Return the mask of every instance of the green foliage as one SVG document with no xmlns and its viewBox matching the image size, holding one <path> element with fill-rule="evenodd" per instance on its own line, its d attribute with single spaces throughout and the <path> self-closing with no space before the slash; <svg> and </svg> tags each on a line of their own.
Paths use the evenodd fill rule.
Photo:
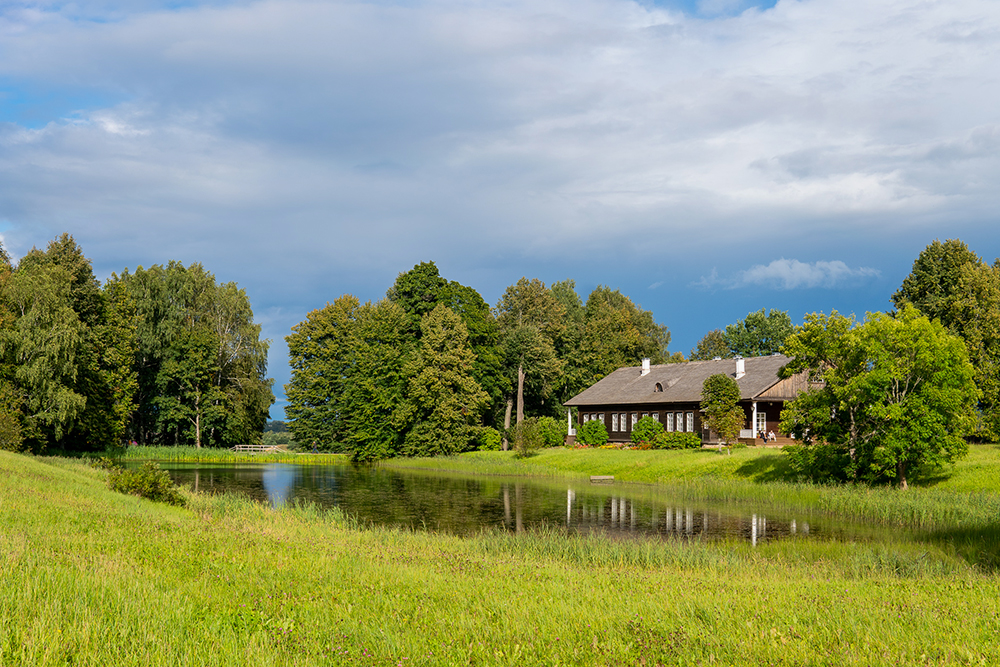
<svg viewBox="0 0 1000 667">
<path fill-rule="evenodd" d="M 502 434 L 496 429 L 488 426 L 480 428 L 478 439 L 479 449 L 483 451 L 500 451 L 502 442 Z"/>
<path fill-rule="evenodd" d="M 357 345 L 357 319 L 360 303 L 355 296 L 343 295 L 322 309 L 311 311 L 305 320 L 292 328 L 292 333 L 285 338 L 289 351 L 291 378 L 285 389 L 288 404 L 285 411 L 289 420 L 288 427 L 300 444 L 325 446 L 342 441 L 347 432 L 345 418 L 348 414 L 342 401 L 347 393 L 349 376 L 353 361 L 353 352 Z"/>
<path fill-rule="evenodd" d="M 739 387 L 735 379 L 727 375 L 721 374 L 713 374 L 704 381 L 702 393 L 701 409 L 705 416 L 705 422 L 709 429 L 718 434 L 720 440 L 731 446 L 737 444 L 740 431 L 745 421 L 745 414 L 739 404 L 741 395 Z"/>
<path fill-rule="evenodd" d="M 544 447 L 554 447 L 561 446 L 565 443 L 566 429 L 564 424 L 557 420 L 551 417 L 544 416 L 537 419 L 537 427 Z"/>
<path fill-rule="evenodd" d="M 975 371 L 975 381 L 981 392 L 978 406 L 980 418 L 976 433 L 980 438 L 994 441 L 1000 437 L 1000 261 L 989 267 L 960 240 L 949 240 L 943 243 L 935 241 L 924 249 L 914 262 L 912 270 L 892 299 L 899 309 L 909 302 L 930 319 L 938 319 L 951 332 L 963 339 Z"/>
<path fill-rule="evenodd" d="M 277 446 L 292 447 L 297 444 L 291 432 L 285 431 L 279 432 L 269 431 L 265 431 L 262 438 L 262 443 L 267 446 Z"/>
<path fill-rule="evenodd" d="M 631 439 L 633 443 L 652 442 L 655 437 L 665 431 L 661 423 L 651 417 L 647 416 L 640 419 L 633 428 L 631 434 Z"/>
<path fill-rule="evenodd" d="M 763 308 L 758 311 L 749 313 L 746 318 L 726 327 L 723 336 L 731 354 L 722 356 L 739 356 L 748 357 L 765 356 L 780 352 L 787 337 L 793 333 L 794 327 L 786 311 L 768 310 L 766 314 Z"/>
<path fill-rule="evenodd" d="M 515 456 L 519 458 L 525 458 L 533 455 L 546 444 L 539 423 L 539 418 L 529 417 L 510 428 L 508 437 L 513 445 Z"/>
<path fill-rule="evenodd" d="M 662 431 L 657 434 L 649 441 L 652 449 L 693 449 L 702 447 L 701 439 L 698 434 L 685 432 L 670 432 Z"/>
<path fill-rule="evenodd" d="M 734 355 L 730 350 L 724 334 L 720 329 L 714 329 L 706 334 L 690 352 L 690 361 L 699 361 L 712 360 L 717 357 L 722 358 L 729 358 Z"/>
<path fill-rule="evenodd" d="M 599 446 L 608 442 L 608 433 L 603 420 L 589 420 L 578 427 L 577 432 L 576 440 L 581 443 L 590 446 Z"/>
<path fill-rule="evenodd" d="M 422 319 L 420 347 L 404 369 L 408 379 L 406 400 L 399 413 L 400 422 L 413 425 L 405 436 L 402 453 L 411 456 L 426 456 L 454 454 L 472 448 L 475 442 L 476 426 L 489 399 L 469 373 L 475 356 L 469 347 L 465 325 L 458 315 L 441 303 Z"/>
<path fill-rule="evenodd" d="M 960 339 L 948 333 L 939 321 L 931 322 L 908 304 L 895 317 L 880 313 L 870 314 L 864 323 L 855 327 L 854 320 L 837 314 L 808 316 L 802 329 L 788 339 L 786 347 L 793 360 L 784 370 L 785 374 L 808 370 L 812 380 L 822 382 L 786 405 L 782 415 L 782 429 L 796 436 L 806 446 L 822 443 L 840 448 L 849 462 L 840 477 L 858 481 L 876 482 L 891 479 L 906 488 L 908 472 L 918 467 L 954 461 L 968 451 L 963 437 L 974 425 L 974 407 L 978 394 L 965 346 Z M 827 453 L 813 458 L 826 466 L 841 459 Z M 818 474 L 804 473 L 815 478 Z"/>
<path fill-rule="evenodd" d="M 797 480 L 818 483 L 843 482 L 847 481 L 847 472 L 850 468 L 851 462 L 849 453 L 839 446 L 819 442 L 809 446 L 799 445 L 787 445 L 782 448 L 783 454 L 787 457 L 791 471 Z"/>
<path fill-rule="evenodd" d="M 220 283 L 197 262 L 187 267 L 172 261 L 166 266 L 157 265 L 112 277 L 105 291 L 115 290 L 129 299 L 135 322 L 135 367 L 138 374 L 138 388 L 135 394 L 136 410 L 129 430 L 132 439 L 144 444 L 200 444 L 222 446 L 259 441 L 273 400 L 270 379 L 266 378 L 268 341 L 260 339 L 260 325 L 255 324 L 248 296 L 234 283 Z M 198 361 L 185 359 L 189 353 Z"/>
<path fill-rule="evenodd" d="M 108 477 L 108 485 L 111 490 L 173 505 L 184 505 L 184 499 L 172 481 L 168 473 L 160 468 L 155 462 L 145 462 L 141 467 L 134 469 L 112 468 Z"/>
</svg>

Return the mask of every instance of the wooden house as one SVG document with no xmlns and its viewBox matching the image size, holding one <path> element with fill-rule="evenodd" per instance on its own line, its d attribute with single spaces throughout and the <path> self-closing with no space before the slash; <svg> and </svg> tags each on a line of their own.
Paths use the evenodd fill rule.
<svg viewBox="0 0 1000 667">
<path fill-rule="evenodd" d="M 704 427 L 700 404 L 704 381 L 713 374 L 727 374 L 736 380 L 741 392 L 740 402 L 746 417 L 740 440 L 751 443 L 758 432 L 775 433 L 780 444 L 790 442 L 779 430 L 780 414 L 786 401 L 793 399 L 808 386 L 806 374 L 802 373 L 786 379 L 778 378 L 778 371 L 791 360 L 780 354 L 765 357 L 722 359 L 650 366 L 648 358 L 643 360 L 643 365 L 618 369 L 565 403 L 566 408 L 578 408 L 578 425 L 594 419 L 603 420 L 611 442 L 625 442 L 630 440 L 632 427 L 644 416 L 651 416 L 662 424 L 666 430 L 698 433 L 706 444 L 719 441 L 717 436 Z"/>
</svg>

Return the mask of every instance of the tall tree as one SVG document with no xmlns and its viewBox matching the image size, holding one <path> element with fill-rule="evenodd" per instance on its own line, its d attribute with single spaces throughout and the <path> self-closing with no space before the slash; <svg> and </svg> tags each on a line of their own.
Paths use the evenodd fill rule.
<svg viewBox="0 0 1000 667">
<path fill-rule="evenodd" d="M 901 488 L 907 488 L 909 472 L 921 465 L 936 465 L 954 460 L 966 452 L 967 446 L 962 437 L 973 427 L 975 402 L 978 394 L 965 345 L 936 321 L 932 322 L 910 305 L 905 305 L 895 317 L 880 313 L 870 314 L 863 324 L 856 326 L 853 319 L 836 314 L 807 316 L 804 326 L 786 341 L 786 350 L 793 359 L 782 371 L 785 376 L 808 369 L 811 380 L 820 382 L 788 404 L 782 414 L 782 428 L 809 446 L 825 445 L 823 467 L 840 466 L 841 478 L 862 481 L 894 479 Z"/>
<path fill-rule="evenodd" d="M 345 427 L 343 441 L 353 461 L 372 461 L 398 456 L 409 425 L 405 419 L 406 413 L 404 408 L 407 394 L 406 364 L 411 354 L 412 340 L 407 332 L 408 314 L 395 302 L 383 300 L 373 305 L 367 302 L 357 310 L 354 348 L 350 352 L 350 359 L 341 406 Z"/>
<path fill-rule="evenodd" d="M 403 452 L 408 455 L 427 456 L 458 453 L 473 446 L 477 436 L 479 419 L 489 399 L 470 374 L 475 356 L 468 344 L 467 330 L 461 318 L 443 304 L 439 305 L 424 317 L 421 324 L 421 337 L 419 349 L 407 365 L 406 374 L 409 378 L 407 400 L 402 409 L 401 419 L 412 424 L 405 438 Z"/>
<path fill-rule="evenodd" d="M 937 319 L 952 332 L 964 340 L 976 373 L 976 382 L 982 393 L 979 405 L 981 420 L 978 431 L 980 436 L 992 440 L 1000 439 L 1000 260 L 990 266 L 958 239 L 943 242 L 936 240 L 926 247 L 914 262 L 912 270 L 892 298 L 898 309 L 909 303 L 931 319 Z"/>
<path fill-rule="evenodd" d="M 347 393 L 352 353 L 356 346 L 358 333 L 356 325 L 360 303 L 353 295 L 343 295 L 321 309 L 310 312 L 305 320 L 292 328 L 292 333 L 285 338 L 289 351 L 292 378 L 285 388 L 288 403 L 286 410 L 290 428 L 297 442 L 317 445 L 325 448 L 337 446 L 346 435 L 345 413 L 343 398 Z"/>
<path fill-rule="evenodd" d="M 668 358 L 667 347 L 671 338 L 667 328 L 656 323 L 651 312 L 642 309 L 618 291 L 599 285 L 589 296 L 586 305 L 586 320 L 583 353 L 589 376 L 587 385 L 591 384 L 619 367 L 637 364 L 643 358 L 650 358 L 653 364 L 664 364 Z"/>
<path fill-rule="evenodd" d="M 504 424 L 505 431 L 510 428 L 511 412 L 516 403 L 518 420 L 524 419 L 525 411 L 525 387 L 534 385 L 543 391 L 537 398 L 540 404 L 546 399 L 552 384 L 543 379 L 552 371 L 552 365 L 561 366 L 555 351 L 555 342 L 566 330 L 565 308 L 541 280 L 522 278 L 515 284 L 507 288 L 498 302 L 496 309 L 501 335 L 501 345 L 506 350 L 507 372 L 511 382 L 511 390 L 507 397 Z M 545 362 L 538 366 L 529 365 L 534 361 Z"/>
<path fill-rule="evenodd" d="M 769 355 L 779 352 L 786 339 L 795 330 L 787 311 L 768 310 L 762 309 L 748 314 L 746 318 L 726 327 L 723 336 L 732 356 L 752 357 Z"/>
</svg>

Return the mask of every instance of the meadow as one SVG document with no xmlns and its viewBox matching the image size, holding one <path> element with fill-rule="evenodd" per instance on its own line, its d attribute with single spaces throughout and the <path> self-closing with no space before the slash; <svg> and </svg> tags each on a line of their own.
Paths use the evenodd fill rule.
<svg viewBox="0 0 1000 667">
<path fill-rule="evenodd" d="M 271 509 L 236 497 L 187 495 L 187 507 L 175 508 L 108 491 L 105 472 L 78 460 L 0 454 L 0 665 L 494 665 L 753 664 L 768 665 L 995 664 L 1000 662 L 1000 578 L 989 560 L 958 548 L 953 538 L 867 542 L 775 542 L 756 547 L 737 542 L 619 541 L 597 537 L 569 537 L 557 531 L 519 535 L 488 531 L 472 538 L 360 527 L 348 517 L 306 506 Z M 995 521 L 972 517 L 951 525 L 952 532 L 995 530 Z"/>
</svg>

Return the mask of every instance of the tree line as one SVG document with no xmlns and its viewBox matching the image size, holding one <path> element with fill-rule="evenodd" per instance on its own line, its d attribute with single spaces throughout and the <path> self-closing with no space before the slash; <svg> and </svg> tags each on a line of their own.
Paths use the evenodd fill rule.
<svg viewBox="0 0 1000 667">
<path fill-rule="evenodd" d="M 286 386 L 288 426 L 300 444 L 343 451 L 360 462 L 400 455 L 450 454 L 484 446 L 507 435 L 515 425 L 531 417 L 565 418 L 561 403 L 614 370 L 646 356 L 659 364 L 668 361 L 669 330 L 621 292 L 600 285 L 583 302 L 571 280 L 548 285 L 537 279 L 523 278 L 506 289 L 493 309 L 475 289 L 443 278 L 433 262 L 424 262 L 399 275 L 382 300 L 366 304 L 347 294 L 312 312 L 287 336 L 292 372 L 291 382 Z"/>
<path fill-rule="evenodd" d="M 246 293 L 233 283 L 220 283 L 198 263 L 186 267 L 177 262 L 113 274 L 102 286 L 94 276 L 92 266 L 72 237 L 64 233 L 42 250 L 33 247 L 14 267 L 7 252 L 0 248 L 0 447 L 8 450 L 38 452 L 48 450 L 96 451 L 126 443 L 215 446 L 258 441 L 274 398 L 266 370 L 267 341 L 261 340 Z"/>
</svg>

